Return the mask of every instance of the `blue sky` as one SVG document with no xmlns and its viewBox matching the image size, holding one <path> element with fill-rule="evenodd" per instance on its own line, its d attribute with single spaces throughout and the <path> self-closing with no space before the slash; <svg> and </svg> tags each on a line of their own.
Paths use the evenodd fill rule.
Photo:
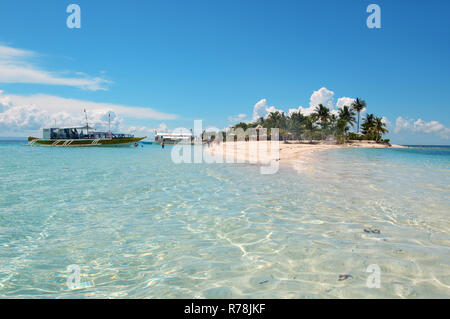
<svg viewBox="0 0 450 319">
<path fill-rule="evenodd" d="M 39 121 L 46 121 L 39 109 L 58 102 L 74 109 L 56 119 L 60 121 L 75 113 L 82 119 L 82 105 L 88 101 L 107 106 L 123 106 L 124 110 L 112 108 L 118 117 L 117 128 L 145 128 L 149 131 L 164 124 L 169 128 L 193 126 L 193 119 L 203 119 L 204 126 L 227 127 L 240 113 L 243 120 L 252 120 L 255 104 L 266 98 L 267 107 L 285 110 L 310 107 L 311 96 L 321 88 L 331 91 L 334 105 L 342 97 L 362 97 L 368 104 L 368 112 L 386 117 L 390 124 L 392 141 L 405 144 L 449 144 L 450 70 L 450 1 L 358 1 L 354 0 L 332 1 L 151 1 L 41 1 L 3 0 L 0 7 L 0 98 L 0 136 L 11 135 L 25 136 L 36 129 Z M 81 6 L 81 29 L 68 29 L 66 8 L 71 2 Z M 368 29 L 366 8 L 372 2 L 381 7 L 381 29 Z M 27 118 L 25 125 L 17 127 L 16 114 L 10 108 L 35 104 L 33 119 Z M 128 107 L 152 109 L 145 114 L 133 108 L 123 111 Z M 100 110 L 95 116 L 102 117 Z"/>
</svg>

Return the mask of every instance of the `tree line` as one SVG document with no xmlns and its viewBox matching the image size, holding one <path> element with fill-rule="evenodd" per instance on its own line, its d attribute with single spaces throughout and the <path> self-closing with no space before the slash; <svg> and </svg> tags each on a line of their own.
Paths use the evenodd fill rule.
<svg viewBox="0 0 450 319">
<path fill-rule="evenodd" d="M 278 128 L 280 138 L 284 140 L 308 140 L 311 142 L 314 140 L 334 140 L 339 143 L 344 143 L 349 140 L 372 140 L 381 143 L 389 143 L 389 139 L 383 139 L 383 135 L 389 132 L 382 117 L 378 117 L 373 114 L 366 114 L 360 126 L 361 111 L 368 106 L 364 100 L 358 98 L 349 106 L 345 106 L 339 109 L 337 115 L 332 113 L 330 109 L 320 103 L 311 115 L 304 115 L 298 111 L 286 115 L 282 112 L 277 111 L 269 114 L 266 118 L 261 117 L 257 120 L 253 122 L 241 122 L 231 127 L 234 129 L 242 128 L 244 131 L 250 128 L 262 127 L 267 129 L 269 136 L 271 128 Z M 356 132 L 350 132 L 350 127 L 356 125 Z"/>
</svg>

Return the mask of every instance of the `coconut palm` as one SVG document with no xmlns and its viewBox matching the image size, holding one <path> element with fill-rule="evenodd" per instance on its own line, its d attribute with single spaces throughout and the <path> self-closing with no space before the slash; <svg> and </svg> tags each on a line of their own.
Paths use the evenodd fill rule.
<svg viewBox="0 0 450 319">
<path fill-rule="evenodd" d="M 339 118 L 336 123 L 335 131 L 335 135 L 338 143 L 343 144 L 345 143 L 346 132 L 348 131 L 349 127 L 348 128 L 348 123 L 345 119 Z"/>
<path fill-rule="evenodd" d="M 359 133 L 360 116 L 360 112 L 366 107 L 366 103 L 364 100 L 357 98 L 356 99 L 352 104 L 351 107 L 357 112 L 358 116 L 357 129 L 357 133 Z"/>
<path fill-rule="evenodd" d="M 326 130 L 330 123 L 329 124 L 330 114 L 330 109 L 324 106 L 322 105 L 324 104 L 319 104 L 315 109 L 314 113 L 311 115 L 319 120 L 320 120 L 320 125 L 322 129 L 322 139 L 325 139 Z"/>
<path fill-rule="evenodd" d="M 315 117 L 319 119 L 320 120 L 320 124 L 322 127 L 323 128 L 327 126 L 330 114 L 330 109 L 326 107 L 322 104 L 319 104 L 318 107 L 315 108 L 314 113 Z"/>
<path fill-rule="evenodd" d="M 310 140 L 310 143 L 312 143 L 314 132 L 316 131 L 316 127 L 314 125 L 314 119 L 310 116 L 308 116 L 303 123 L 304 130 L 306 131 L 309 136 Z"/>
<path fill-rule="evenodd" d="M 303 124 L 306 119 L 304 115 L 299 112 L 292 112 L 288 118 L 287 119 L 287 126 L 289 130 L 295 137 L 300 138 L 303 130 Z"/>
<path fill-rule="evenodd" d="M 372 129 L 373 132 L 375 136 L 376 141 L 379 142 L 381 139 L 383 134 L 385 134 L 389 132 L 387 128 L 386 129 L 386 124 L 382 117 L 375 117 L 374 119 L 374 123 Z"/>
<path fill-rule="evenodd" d="M 334 114 L 331 114 L 329 118 L 330 122 L 330 123 L 332 126 L 336 125 L 337 121 L 338 121 L 338 117 Z"/>
<path fill-rule="evenodd" d="M 374 125 L 374 122 L 375 118 L 374 114 L 367 114 L 367 116 L 365 117 L 363 122 L 361 126 L 362 132 L 366 137 L 366 138 L 371 139 L 371 129 Z"/>
<path fill-rule="evenodd" d="M 346 106 L 342 107 L 344 108 L 339 109 L 338 114 L 338 118 L 343 120 L 347 123 L 353 126 L 355 122 L 355 113 L 350 107 Z"/>
</svg>

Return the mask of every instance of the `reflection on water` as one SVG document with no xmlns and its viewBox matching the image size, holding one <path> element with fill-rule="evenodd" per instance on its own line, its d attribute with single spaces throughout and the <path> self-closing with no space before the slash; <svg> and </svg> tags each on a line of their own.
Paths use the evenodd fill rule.
<svg viewBox="0 0 450 319">
<path fill-rule="evenodd" d="M 173 164 L 170 159 L 170 147 L 163 150 L 156 146 L 125 149 L 76 149 L 23 147 L 16 143 L 1 143 L 0 148 L 0 297 L 99 298 L 336 298 L 400 297 L 405 298 L 450 297 L 450 224 L 450 150 L 406 149 L 335 150 L 318 153 L 315 162 L 299 163 L 307 169 L 297 171 L 284 164 L 277 175 L 261 175 L 257 165 L 209 164 Z M 366 284 L 368 265 L 379 265 L 381 272 L 381 288 L 371 290 Z M 67 289 L 68 265 L 80 266 L 81 289 Z M 338 279 L 341 274 L 351 275 L 343 281 Z M 377 229 L 379 233 L 365 232 L 364 229 Z"/>
</svg>

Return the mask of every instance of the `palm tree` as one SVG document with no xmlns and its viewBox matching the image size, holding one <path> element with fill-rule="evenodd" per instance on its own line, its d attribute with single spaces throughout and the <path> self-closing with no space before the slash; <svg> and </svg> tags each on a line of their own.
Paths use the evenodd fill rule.
<svg viewBox="0 0 450 319">
<path fill-rule="evenodd" d="M 360 112 L 366 107 L 366 103 L 364 100 L 357 98 L 356 99 L 352 104 L 351 106 L 358 114 L 357 131 L 358 134 L 359 132 L 360 114 Z"/>
<path fill-rule="evenodd" d="M 303 130 L 303 123 L 306 119 L 304 115 L 299 112 L 293 112 L 287 119 L 287 126 L 289 130 L 295 137 L 300 138 Z"/>
<path fill-rule="evenodd" d="M 346 106 L 342 107 L 344 108 L 339 109 L 338 114 L 339 119 L 341 119 L 345 121 L 349 124 L 353 126 L 353 125 L 355 122 L 355 113 L 350 107 Z"/>
<path fill-rule="evenodd" d="M 345 142 L 346 132 L 347 132 L 349 128 L 347 124 L 348 123 L 345 119 L 339 118 L 336 123 L 335 134 L 338 143 L 344 144 Z"/>
<path fill-rule="evenodd" d="M 324 104 L 319 104 L 315 109 L 315 111 L 312 115 L 316 118 L 320 120 L 320 124 L 322 129 L 322 139 L 325 139 L 326 129 L 328 127 L 329 123 L 330 113 L 330 109 L 324 106 L 322 105 Z"/>
<path fill-rule="evenodd" d="M 375 133 L 375 138 L 378 143 L 381 139 L 383 134 L 385 134 L 389 132 L 387 128 L 386 129 L 386 124 L 383 119 L 382 117 L 375 117 L 374 122 L 374 124 L 372 128 L 374 135 Z"/>
<path fill-rule="evenodd" d="M 266 119 L 264 123 L 266 128 L 274 128 L 285 129 L 286 127 L 286 117 L 284 113 L 277 111 L 269 114 Z"/>
<path fill-rule="evenodd" d="M 316 129 L 316 128 L 314 125 L 314 120 L 312 116 L 307 116 L 305 120 L 303 125 L 304 125 L 305 130 L 308 134 L 310 138 L 310 143 L 312 143 L 314 133 Z"/>
<path fill-rule="evenodd" d="M 242 122 L 239 123 L 233 126 L 234 129 L 242 128 L 244 131 L 247 130 L 248 126 L 249 127 L 248 123 Z"/>
<path fill-rule="evenodd" d="M 327 124 L 329 119 L 330 113 L 330 109 L 324 106 L 322 105 L 324 104 L 319 104 L 318 107 L 315 108 L 315 112 L 314 113 L 316 117 L 320 120 L 320 123 L 323 129 Z"/>
<path fill-rule="evenodd" d="M 331 114 L 329 120 L 330 120 L 330 124 L 333 126 L 336 125 L 337 121 L 338 121 L 338 117 L 334 114 Z"/>
<path fill-rule="evenodd" d="M 371 128 L 373 127 L 375 118 L 374 114 L 367 114 L 367 115 L 364 119 L 364 121 L 361 126 L 363 134 L 370 139 L 369 136 L 371 132 Z"/>
</svg>

